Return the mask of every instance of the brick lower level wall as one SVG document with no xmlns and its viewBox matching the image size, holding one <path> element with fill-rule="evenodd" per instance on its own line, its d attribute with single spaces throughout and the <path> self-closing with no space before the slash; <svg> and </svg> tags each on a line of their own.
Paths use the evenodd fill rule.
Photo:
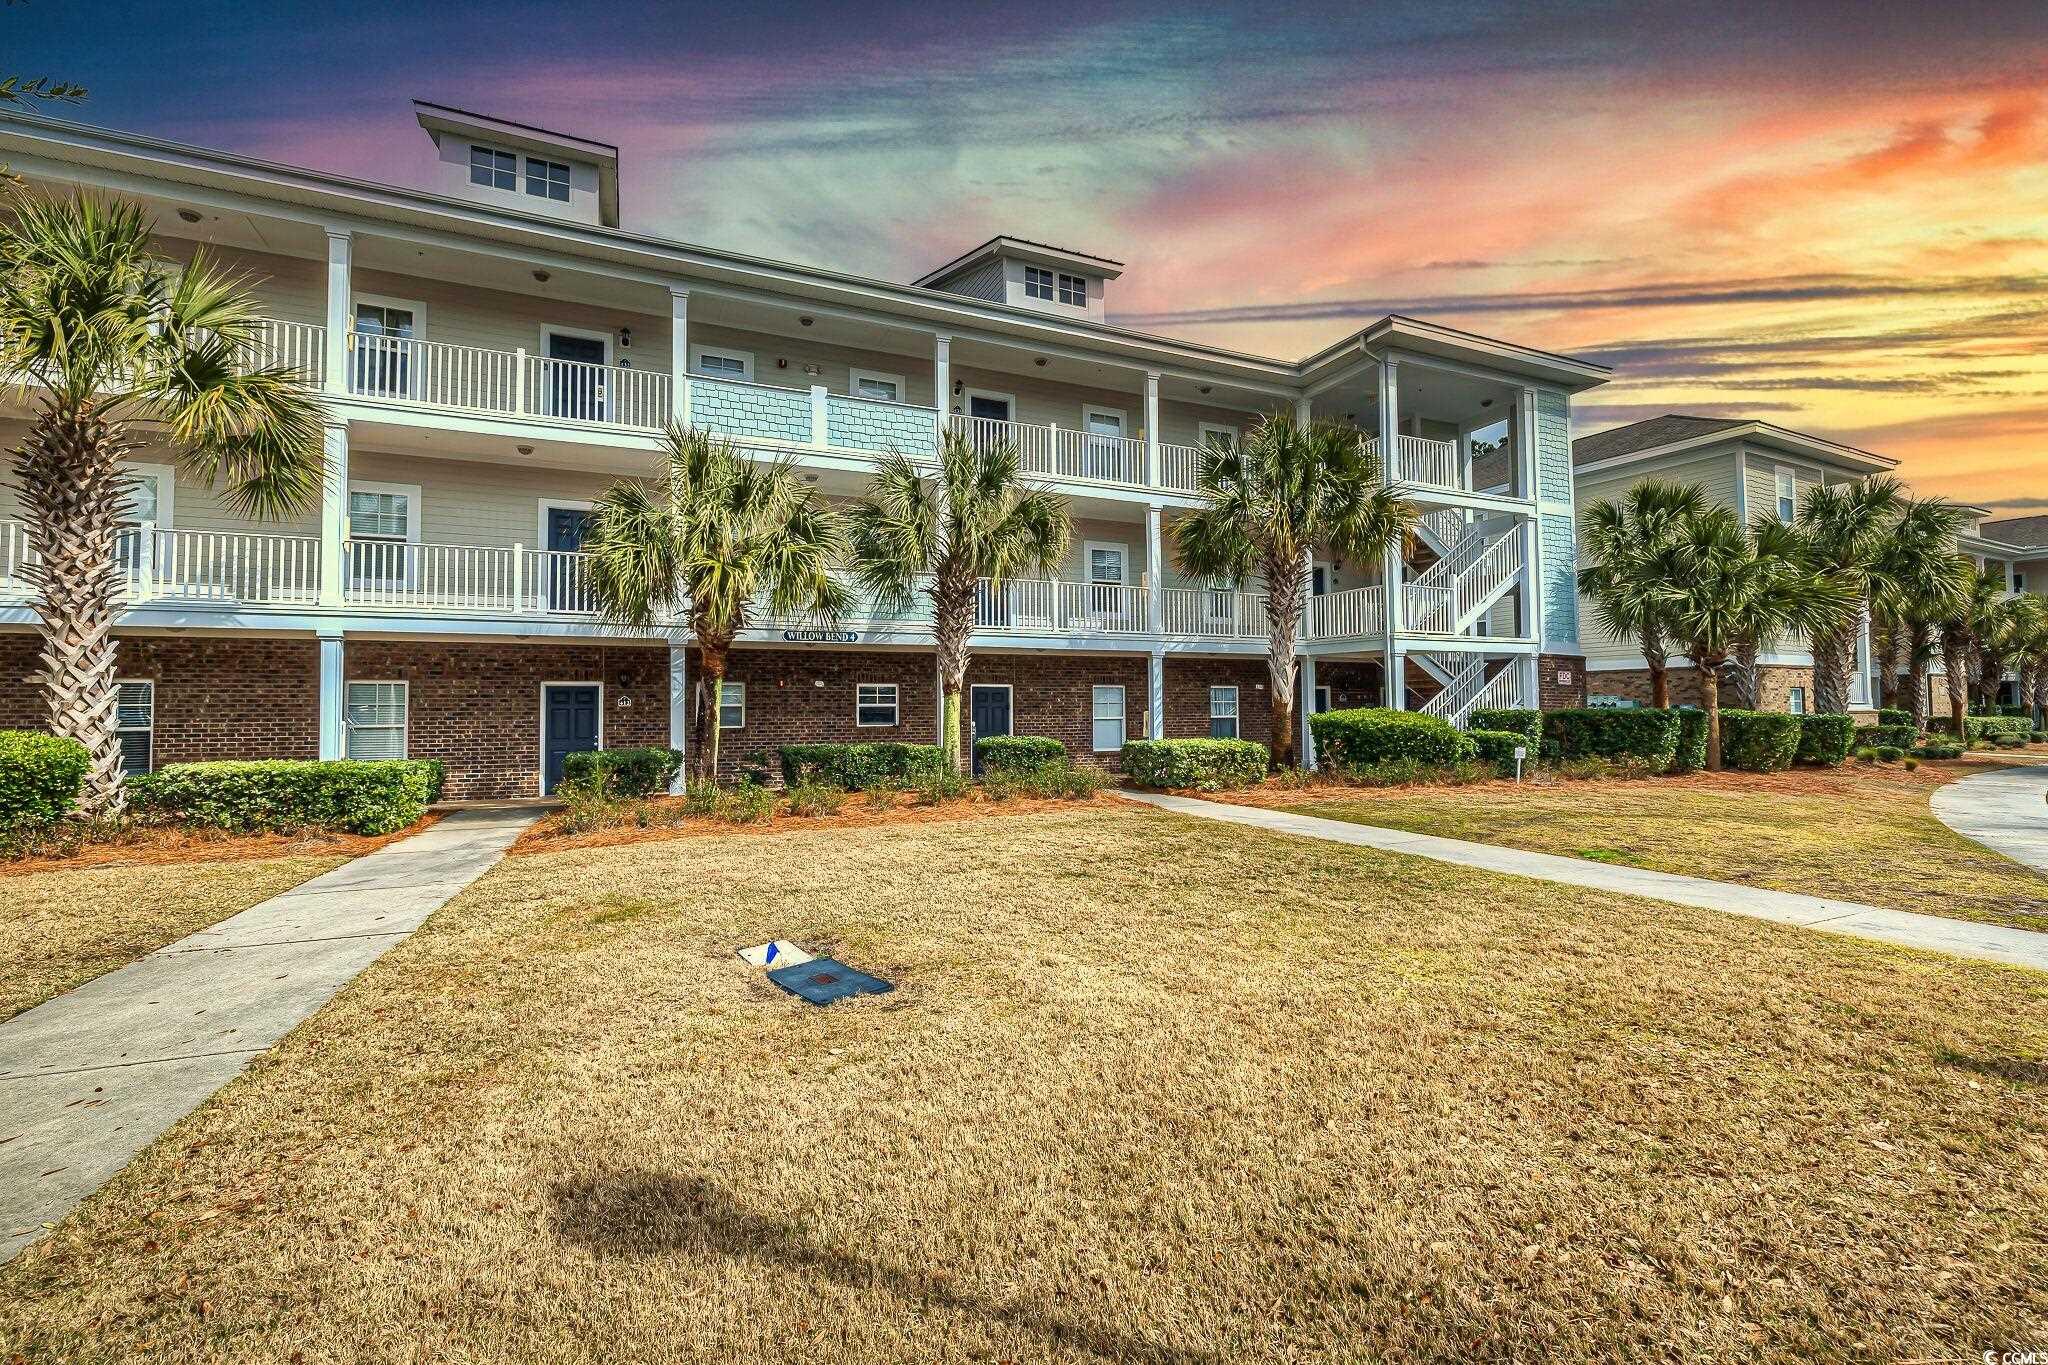
<svg viewBox="0 0 2048 1365">
<path fill-rule="evenodd" d="M 1583 657 L 1545 654 L 1538 658 L 1538 706 L 1544 710 L 1572 709 L 1585 706 L 1588 693 L 1588 681 Z"/>
<path fill-rule="evenodd" d="M 938 731 L 935 658 L 930 651 L 874 651 L 737 648 L 728 657 L 727 681 L 746 686 L 745 725 L 720 734 L 720 775 L 732 778 L 755 763 L 779 776 L 781 745 L 811 742 L 881 742 L 934 743 Z M 858 685 L 894 682 L 899 692 L 896 726 L 857 726 Z M 688 666 L 692 681 L 702 677 L 700 655 L 691 649 Z"/>
<path fill-rule="evenodd" d="M 1814 673 L 1811 666 L 1760 665 L 1758 710 L 1781 712 L 1789 710 L 1790 690 L 1795 687 L 1806 689 L 1806 708 L 1811 711 L 1814 705 Z M 1653 696 L 1648 670 L 1641 669 L 1597 671 L 1586 676 L 1587 691 L 1592 695 L 1617 696 L 1649 706 Z M 1672 667 L 1667 671 L 1671 703 L 1677 706 L 1702 705 L 1701 674 L 1689 665 Z M 1720 685 L 1719 700 L 1723 707 L 1733 708 L 1739 702 L 1731 685 L 1724 680 Z M 1851 708 L 1853 716 L 1874 716 L 1874 708 Z"/>
<path fill-rule="evenodd" d="M 1257 659 L 1167 657 L 1164 666 L 1164 735 L 1170 739 L 1211 737 L 1211 687 L 1232 686 L 1237 688 L 1238 738 L 1269 745 L 1272 741 L 1272 692 L 1265 661 Z"/>
<path fill-rule="evenodd" d="M 1098 654 L 979 654 L 969 662 L 967 685 L 1008 685 L 1012 690 L 1012 733 L 1019 736 L 1044 736 L 1059 739 L 1076 761 L 1112 770 L 1120 768 L 1120 754 L 1115 751 L 1095 752 L 1093 745 L 1093 688 L 1098 685 L 1119 685 L 1124 688 L 1125 738 L 1141 738 L 1146 734 L 1149 676 L 1147 658 Z M 971 722 L 969 708 L 963 701 L 963 732 Z M 1202 704 L 1203 734 L 1207 733 L 1206 693 Z M 1168 717 L 1174 713 L 1169 701 Z"/>
<path fill-rule="evenodd" d="M 258 758 L 311 759 L 318 754 L 318 648 L 312 639 L 179 636 L 125 636 L 118 639 L 118 670 L 122 679 L 155 682 L 154 764 Z M 0 636 L 0 728 L 43 728 L 44 708 L 39 689 L 31 679 L 37 668 L 38 636 L 11 632 Z"/>
</svg>

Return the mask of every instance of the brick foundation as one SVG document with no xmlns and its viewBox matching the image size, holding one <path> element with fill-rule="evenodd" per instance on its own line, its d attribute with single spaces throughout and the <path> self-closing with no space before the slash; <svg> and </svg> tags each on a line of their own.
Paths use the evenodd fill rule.
<svg viewBox="0 0 2048 1365">
<path fill-rule="evenodd" d="M 1012 733 L 1019 736 L 1046 736 L 1061 740 L 1074 760 L 1114 771 L 1120 767 L 1120 753 L 1093 751 L 1093 686 L 1122 685 L 1125 690 L 1125 738 L 1145 737 L 1149 679 L 1147 658 L 1109 655 L 978 654 L 970 661 L 967 686 L 1008 684 L 1012 690 Z M 1207 735 L 1207 693 L 1201 702 L 1202 734 Z M 963 731 L 971 722 L 970 708 L 963 698 Z M 1174 715 L 1170 701 L 1167 716 Z"/>
<path fill-rule="evenodd" d="M 1781 712 L 1789 710 L 1789 692 L 1794 687 L 1806 688 L 1806 708 L 1811 711 L 1814 705 L 1814 675 L 1812 666 L 1760 665 L 1758 710 Z M 1649 706 L 1653 696 L 1647 669 L 1599 671 L 1586 676 L 1586 688 L 1591 694 L 1617 696 Z M 1687 664 L 1668 669 L 1669 695 L 1674 706 L 1703 705 L 1700 673 Z M 1719 702 L 1725 709 L 1737 706 L 1737 698 L 1732 687 L 1724 680 L 1720 686 Z M 1851 715 L 1874 716 L 1874 708 L 1852 708 Z"/>
<path fill-rule="evenodd" d="M 746 683 L 745 726 L 721 732 L 720 775 L 734 778 L 746 767 L 757 762 L 779 776 L 781 745 L 808 742 L 882 742 L 935 743 L 937 729 L 935 656 L 929 651 L 872 651 L 735 648 L 728 657 L 727 681 Z M 856 724 L 857 686 L 862 683 L 896 683 L 898 690 L 898 724 L 868 728 Z M 692 684 L 702 676 L 699 653 L 692 649 L 688 664 Z M 667 744 L 665 708 L 660 741 Z"/>
<path fill-rule="evenodd" d="M 1272 699 L 1267 666 L 1262 659 L 1220 658 L 1193 658 L 1169 655 L 1164 664 L 1165 708 L 1164 734 L 1168 738 L 1210 738 L 1210 687 L 1233 686 L 1238 688 L 1239 738 L 1269 745 L 1272 741 Z"/>
<path fill-rule="evenodd" d="M 1579 656 L 1541 655 L 1538 660 L 1538 706 L 1544 710 L 1572 709 L 1585 706 L 1588 693 L 1588 680 L 1584 658 Z"/>
</svg>

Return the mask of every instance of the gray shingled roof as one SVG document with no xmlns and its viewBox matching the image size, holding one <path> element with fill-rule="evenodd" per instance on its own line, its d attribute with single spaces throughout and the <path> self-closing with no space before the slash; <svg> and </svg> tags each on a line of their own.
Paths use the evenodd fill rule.
<svg viewBox="0 0 2048 1365">
<path fill-rule="evenodd" d="M 1614 458 L 1723 430 L 1745 426 L 1755 419 L 1745 418 L 1719 418 L 1666 414 L 1579 438 L 1573 442 L 1573 463 L 1577 466 Z"/>
<path fill-rule="evenodd" d="M 2035 515 L 1982 522 L 1978 532 L 1984 538 L 2011 545 L 2034 547 L 2048 547 L 2048 515 Z"/>
</svg>

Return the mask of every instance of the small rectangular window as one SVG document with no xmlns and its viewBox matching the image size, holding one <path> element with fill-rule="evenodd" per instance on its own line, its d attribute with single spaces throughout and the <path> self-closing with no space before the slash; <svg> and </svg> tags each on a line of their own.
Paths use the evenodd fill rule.
<svg viewBox="0 0 2048 1365">
<path fill-rule="evenodd" d="M 354 760 L 393 760 L 406 758 L 408 750 L 408 684 L 401 681 L 353 681 L 347 684 L 345 696 L 345 755 Z"/>
<path fill-rule="evenodd" d="M 1237 686 L 1213 686 L 1209 688 L 1210 704 L 1210 737 L 1218 739 L 1235 739 L 1239 737 L 1239 694 Z"/>
<path fill-rule="evenodd" d="M 153 767 L 154 682 L 145 681 L 121 681 L 117 683 L 117 732 L 121 755 L 121 773 L 126 776 L 148 773 Z"/>
<path fill-rule="evenodd" d="M 409 498 L 406 494 L 351 490 L 349 504 L 349 531 L 352 539 L 365 539 L 405 541 L 409 536 Z"/>
<path fill-rule="evenodd" d="M 1061 273 L 1058 278 L 1058 301 L 1063 304 L 1081 307 L 1085 307 L 1087 303 L 1087 286 L 1085 278 Z"/>
<path fill-rule="evenodd" d="M 526 191 L 528 195 L 566 202 L 569 198 L 569 168 L 565 164 L 529 157 L 526 161 Z"/>
<path fill-rule="evenodd" d="M 1095 752 L 1120 751 L 1125 741 L 1125 688 L 1119 685 L 1097 685 L 1092 688 L 1093 697 L 1092 720 L 1093 726 L 1092 745 Z"/>
<path fill-rule="evenodd" d="M 1806 688 L 1795 686 L 1788 690 L 1787 705 L 1789 714 L 1800 716 L 1807 714 L 1806 699 Z"/>
<path fill-rule="evenodd" d="M 852 396 L 890 402 L 903 402 L 903 381 L 900 376 L 862 370 L 852 370 L 850 374 L 849 392 Z"/>
<path fill-rule="evenodd" d="M 745 727 L 746 705 L 745 683 L 728 681 L 721 684 L 719 715 L 719 725 L 721 729 L 739 729 Z"/>
<path fill-rule="evenodd" d="M 863 727 L 894 726 L 899 723 L 899 708 L 898 685 L 893 683 L 863 683 L 857 685 L 857 725 Z"/>
<path fill-rule="evenodd" d="M 747 360 L 741 355 L 703 351 L 698 354 L 696 365 L 697 372 L 707 376 L 745 380 L 749 378 L 750 367 Z"/>
<path fill-rule="evenodd" d="M 1796 518 L 1796 486 L 1793 471 L 1782 467 L 1775 470 L 1775 491 L 1778 520 L 1788 524 Z"/>
<path fill-rule="evenodd" d="M 1055 298 L 1056 292 L 1053 272 L 1034 266 L 1026 266 L 1025 271 L 1025 291 L 1028 297 L 1050 301 Z"/>
<path fill-rule="evenodd" d="M 472 144 L 470 148 L 470 180 L 472 184 L 498 189 L 513 190 L 517 188 L 517 158 L 512 154 L 484 146 Z"/>
</svg>

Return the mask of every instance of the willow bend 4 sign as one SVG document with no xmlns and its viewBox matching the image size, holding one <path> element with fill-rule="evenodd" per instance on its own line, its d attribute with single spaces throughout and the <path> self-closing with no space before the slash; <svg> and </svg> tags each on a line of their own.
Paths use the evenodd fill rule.
<svg viewBox="0 0 2048 1365">
<path fill-rule="evenodd" d="M 812 630 L 789 629 L 782 632 L 782 637 L 786 642 L 852 644 L 860 642 L 861 636 L 858 632 L 846 631 Z"/>
</svg>

